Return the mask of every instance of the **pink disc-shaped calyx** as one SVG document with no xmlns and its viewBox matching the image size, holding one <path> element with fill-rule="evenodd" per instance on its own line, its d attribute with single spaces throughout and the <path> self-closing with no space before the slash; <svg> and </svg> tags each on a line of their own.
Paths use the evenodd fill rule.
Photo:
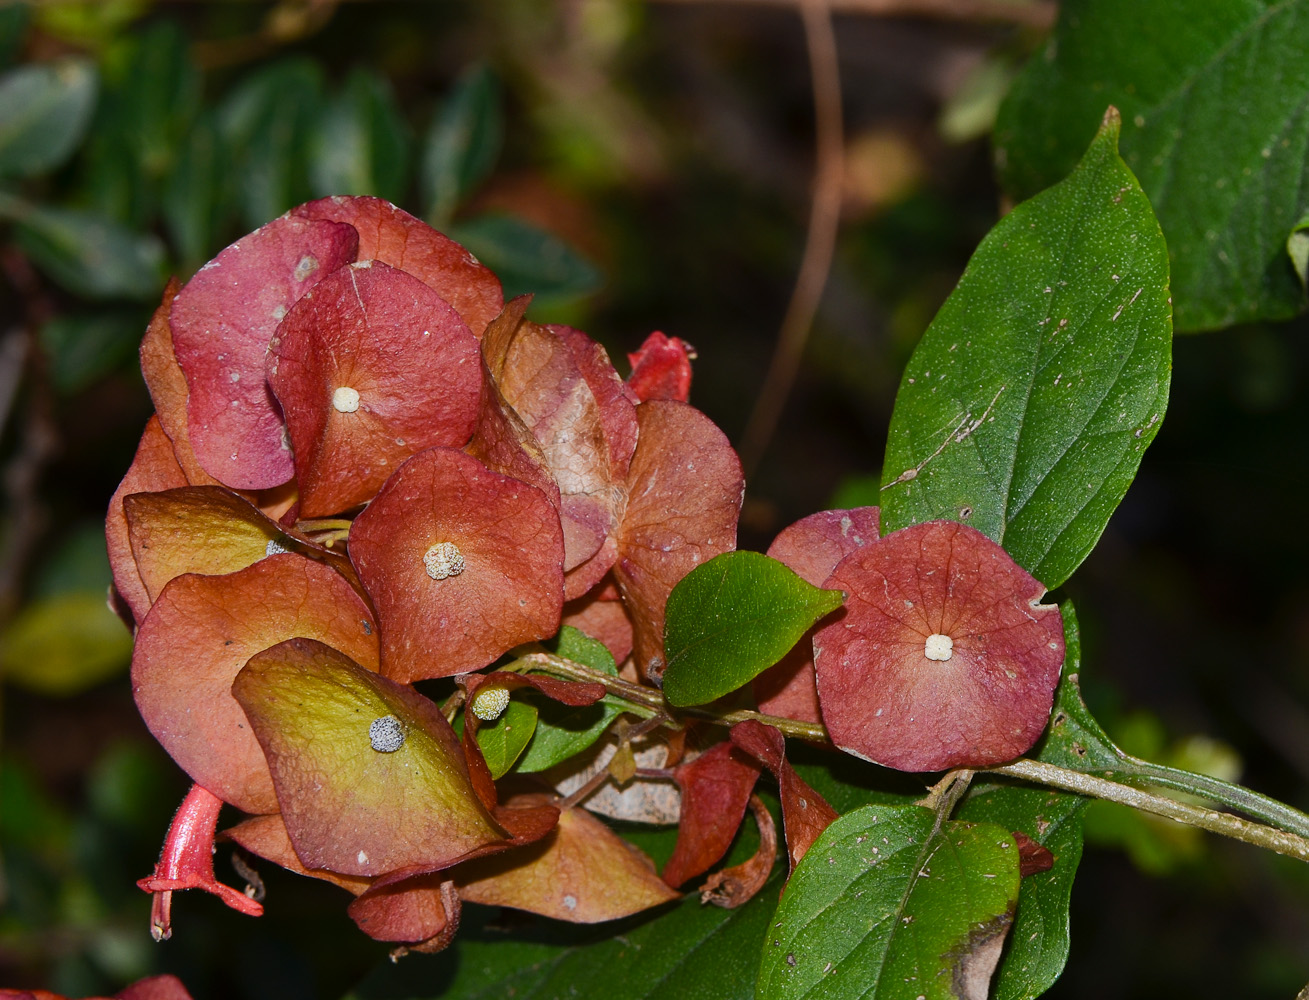
<svg viewBox="0 0 1309 1000">
<path fill-rule="evenodd" d="M 475 458 L 453 449 L 433 448 L 412 457 L 398 469 L 350 529 L 349 556 L 378 611 L 384 675 L 403 683 L 479 669 L 517 644 L 554 635 L 559 629 L 563 598 L 563 538 L 558 513 L 541 490 L 492 471 Z"/>
<path fill-rule="evenodd" d="M 817 684 L 824 722 L 835 746 L 862 758 L 900 770 L 920 772 L 959 767 L 984 767 L 1007 761 L 1030 749 L 1046 726 L 1064 655 L 1062 619 L 1057 607 L 1039 603 L 1046 589 L 983 533 L 951 521 L 936 521 L 901 529 L 843 559 L 823 586 L 847 592 L 844 614 L 818 631 L 814 639 Z"/>
<path fill-rule="evenodd" d="M 337 513 L 371 499 L 394 469 L 412 454 L 433 446 L 461 447 L 470 437 L 477 418 L 481 393 L 480 353 L 476 339 L 454 309 L 421 280 L 378 261 L 363 261 L 336 271 L 295 304 L 273 336 L 268 368 L 269 380 L 284 410 L 294 455 L 303 516 L 316 517 Z"/>
<path fill-rule="evenodd" d="M 355 259 L 359 234 L 350 226 L 334 222 L 311 221 L 282 216 L 227 247 L 192 278 L 174 300 L 170 318 L 174 352 L 188 384 L 188 429 L 197 459 L 208 474 L 233 489 L 263 489 L 283 484 L 293 476 L 293 464 L 281 413 L 265 378 L 267 345 L 279 323 L 301 296 L 328 274 Z"/>
</svg>

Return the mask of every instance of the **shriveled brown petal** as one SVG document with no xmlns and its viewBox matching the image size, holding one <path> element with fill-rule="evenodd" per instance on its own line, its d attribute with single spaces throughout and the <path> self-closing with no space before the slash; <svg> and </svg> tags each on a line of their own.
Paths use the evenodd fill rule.
<svg viewBox="0 0 1309 1000">
<path fill-rule="evenodd" d="M 641 400 L 662 399 L 685 402 L 689 399 L 692 371 L 690 361 L 696 357 L 693 347 L 679 338 L 671 338 L 656 330 L 648 336 L 636 353 L 627 354 L 631 369 L 627 384 L 633 394 Z"/>
<path fill-rule="evenodd" d="M 132 549 L 128 524 L 123 502 L 126 496 L 145 491 L 158 491 L 187 486 L 187 479 L 176 458 L 171 441 L 165 433 L 157 416 L 152 416 L 147 423 L 133 461 L 122 481 L 111 498 L 106 517 L 106 540 L 115 588 L 131 610 L 137 624 L 144 619 L 150 607 L 151 597 L 140 575 Z"/>
<path fill-rule="evenodd" d="M 705 872 L 725 856 L 739 828 L 760 770 L 759 765 L 730 742 L 723 742 L 712 747 L 699 756 L 675 769 L 674 776 L 681 791 L 681 809 L 676 846 L 663 871 L 664 882 L 674 888 Z"/>
<path fill-rule="evenodd" d="M 218 486 L 194 486 L 149 493 L 136 493 L 123 499 L 132 547 L 140 574 L 152 601 L 170 580 L 186 573 L 218 575 L 237 571 L 269 555 L 290 550 L 328 564 L 354 583 L 353 567 L 343 555 L 327 549 L 285 529 L 238 494 Z"/>
<path fill-rule="evenodd" d="M 364 260 L 330 274 L 292 307 L 272 338 L 267 376 L 286 416 L 301 498 L 301 516 L 312 518 L 337 513 L 370 500 L 399 464 L 417 452 L 432 446 L 462 447 L 470 437 L 478 415 L 481 392 L 480 352 L 475 338 L 453 308 L 418 278 L 377 261 Z"/>
<path fill-rule="evenodd" d="M 820 702 L 830 737 L 839 748 L 860 757 L 905 771 L 934 771 L 957 767 L 986 767 L 1012 759 L 1032 747 L 1047 723 L 1064 655 L 1062 619 L 1056 606 L 1039 604 L 1046 589 L 983 533 L 952 521 L 936 521 L 898 530 L 841 561 L 825 585 L 848 593 L 844 614 L 816 632 L 814 644 Z"/>
<path fill-rule="evenodd" d="M 879 535 L 879 511 L 875 506 L 847 510 L 822 511 L 806 517 L 779 532 L 766 554 L 781 561 L 814 586 L 821 586 L 839 562 L 853 551 L 877 540 Z M 760 710 L 768 714 L 817 723 L 821 721 L 812 655 L 812 629 L 780 662 L 757 677 L 753 683 L 755 698 Z"/>
<path fill-rule="evenodd" d="M 177 459 L 189 483 L 200 485 L 212 485 L 218 483 L 201 466 L 193 451 L 189 435 L 187 406 L 189 394 L 185 377 L 174 353 L 170 316 L 173 302 L 181 287 L 174 277 L 168 283 L 164 291 L 162 302 L 153 315 L 140 346 L 140 364 L 147 387 L 164 431 L 172 442 Z"/>
<path fill-rule="evenodd" d="M 332 870 L 346 875 L 375 876 L 406 869 L 438 870 L 480 848 L 506 840 L 505 832 L 489 815 L 473 792 L 457 738 L 437 706 L 413 690 L 360 667 L 339 651 L 312 639 L 291 639 L 251 657 L 231 687 L 265 753 L 284 821 L 298 857 L 307 868 Z"/>
<path fill-rule="evenodd" d="M 622 483 L 637 435 L 632 401 L 606 375 L 607 358 L 592 350 L 590 338 L 570 328 L 541 326 L 521 318 L 517 303 L 512 303 L 483 340 L 483 353 L 488 367 L 503 396 L 531 430 L 561 491 L 560 509 L 565 541 L 565 570 L 572 570 L 594 557 L 617 526 L 625 498 Z M 580 579 L 568 596 L 579 596 L 608 570 L 609 563 L 591 567 L 589 583 Z"/>
<path fill-rule="evenodd" d="M 709 903 L 728 909 L 734 909 L 749 901 L 765 884 L 776 861 L 777 853 L 777 830 L 771 814 L 757 795 L 751 795 L 749 803 L 759 831 L 760 843 L 756 853 L 744 862 L 712 874 L 700 890 L 702 904 Z"/>
<path fill-rule="evenodd" d="M 453 871 L 459 894 L 465 901 L 521 909 L 557 919 L 578 923 L 594 923 L 623 917 L 677 898 L 677 894 L 658 878 L 648 857 L 581 808 L 572 808 L 562 811 L 556 831 L 537 844 L 461 865 Z M 545 800 L 545 795 L 530 798 Z"/>
<path fill-rule="evenodd" d="M 376 627 L 367 607 L 342 576 L 321 563 L 287 552 L 266 558 L 236 573 L 221 576 L 185 575 L 170 581 L 138 630 L 132 665 L 133 693 L 146 725 L 172 757 L 197 782 L 246 813 L 272 813 L 279 809 L 265 758 L 242 709 L 229 693 L 233 678 L 252 655 L 295 635 L 323 640 L 370 669 L 376 669 L 378 654 Z"/>
<path fill-rule="evenodd" d="M 199 463 L 217 480 L 234 489 L 261 489 L 279 485 L 292 478 L 293 466 L 282 416 L 265 379 L 265 356 L 273 332 L 291 306 L 322 278 L 354 259 L 359 239 L 351 226 L 282 216 L 226 248 L 187 283 L 174 300 L 170 319 L 175 354 L 188 382 L 189 436 Z"/>
<path fill-rule="evenodd" d="M 478 669 L 516 645 L 557 633 L 563 598 L 562 564 L 563 541 L 557 512 L 540 490 L 490 470 L 473 457 L 452 449 L 436 448 L 421 452 L 400 467 L 350 529 L 350 556 L 377 609 L 381 632 L 383 673 L 403 683 Z"/>
<path fill-rule="evenodd" d="M 780 731 L 752 719 L 735 725 L 730 732 L 731 741 L 770 770 L 778 781 L 789 861 L 792 871 L 815 840 L 837 817 L 836 811 L 796 773 L 785 757 L 785 741 Z"/>
<path fill-rule="evenodd" d="M 601 599 L 594 590 L 585 596 L 564 605 L 562 624 L 571 625 L 604 644 L 614 658 L 616 663 L 623 663 L 631 652 L 633 644 L 633 633 L 631 621 L 621 600 Z"/>
<path fill-rule="evenodd" d="M 504 305 L 501 285 L 495 275 L 463 247 L 420 220 L 382 199 L 369 196 L 333 196 L 299 206 L 290 213 L 295 217 L 349 223 L 359 234 L 358 260 L 375 259 L 412 274 L 433 289 L 459 313 L 475 336 L 481 337 L 483 331 Z"/>
<path fill-rule="evenodd" d="M 1049 870 L 1053 867 L 1055 860 L 1053 853 L 1047 848 L 1020 831 L 1013 831 L 1012 835 L 1015 843 L 1019 850 L 1020 862 L 1020 877 L 1024 878 L 1034 874 Z"/>
<path fill-rule="evenodd" d="M 661 678 L 665 665 L 663 655 L 664 608 L 674 585 L 699 564 L 736 547 L 736 528 L 745 484 L 740 462 L 724 434 L 704 415 L 684 403 L 656 400 L 638 406 L 639 436 L 628 479 L 628 503 L 619 534 L 619 557 L 613 572 L 634 623 L 636 660 L 642 670 L 651 680 Z"/>
<path fill-rule="evenodd" d="M 461 912 L 461 902 L 454 883 L 445 872 L 421 875 L 392 883 L 382 880 L 351 903 L 347 911 L 358 927 L 375 940 L 406 943 L 416 950 L 432 952 L 441 950 L 449 944 L 458 928 Z"/>
</svg>

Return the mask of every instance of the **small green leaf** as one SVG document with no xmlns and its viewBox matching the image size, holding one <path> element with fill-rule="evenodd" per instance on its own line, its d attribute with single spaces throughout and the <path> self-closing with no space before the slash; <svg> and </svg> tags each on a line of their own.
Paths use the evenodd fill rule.
<svg viewBox="0 0 1309 1000">
<path fill-rule="evenodd" d="M 934 832 L 935 814 L 918 806 L 868 805 L 835 820 L 812 846 L 792 875 L 764 941 L 756 995 L 767 1000 L 857 998 L 875 996 L 882 1000 L 954 1000 L 959 979 L 987 982 L 1010 925 L 1019 891 L 1019 852 L 1010 833 L 1000 826 L 950 821 Z"/>
<path fill-rule="evenodd" d="M 515 769 L 522 773 L 533 773 L 545 770 L 584 751 L 596 742 L 624 709 L 624 703 L 608 695 L 596 705 L 573 707 L 560 704 L 530 689 L 523 688 L 517 694 L 538 709 L 537 725 L 531 741 Z M 564 625 L 561 630 L 553 651 L 559 656 L 616 677 L 617 667 L 608 649 L 600 642 L 571 626 Z"/>
<path fill-rule="evenodd" d="M 521 219 L 503 214 L 486 214 L 449 227 L 449 235 L 465 246 L 500 277 L 506 299 L 530 292 L 540 300 L 555 301 L 577 298 L 597 290 L 602 278 L 596 267 L 560 238 Z"/>
<path fill-rule="evenodd" d="M 1309 214 L 1307 214 L 1296 223 L 1287 239 L 1286 251 L 1291 260 L 1294 269 L 1303 286 L 1309 289 Z"/>
<path fill-rule="evenodd" d="M 674 588 L 667 602 L 664 646 L 667 660 L 662 686 L 669 703 L 679 707 L 706 703 L 737 689 L 782 658 L 816 621 L 838 608 L 844 598 L 840 591 L 828 591 L 811 585 L 779 561 L 755 552 L 739 551 L 721 554 L 690 571 Z"/>
<path fill-rule="evenodd" d="M 357 68 L 351 72 L 340 91 L 323 106 L 310 146 L 310 174 L 316 195 L 376 195 L 394 202 L 403 200 L 408 176 L 410 136 L 408 127 L 396 104 L 394 95 L 386 79 L 370 71 Z"/>
<path fill-rule="evenodd" d="M 31 176 L 56 168 L 71 155 L 86 132 L 96 102 L 97 76 L 94 66 L 86 60 L 69 58 L 55 63 L 20 66 L 0 77 L 0 176 Z"/>
<path fill-rule="evenodd" d="M 499 85 L 495 76 L 486 66 L 476 66 L 462 75 L 433 119 L 424 143 L 422 173 L 423 197 L 428 219 L 438 226 L 448 221 L 456 209 L 491 171 L 499 155 L 503 141 L 504 127 Z"/>
<path fill-rule="evenodd" d="M 0 193 L 0 218 L 9 218 L 16 223 L 15 234 L 20 247 L 48 275 L 73 293 L 89 298 L 122 298 L 148 300 L 157 296 L 163 283 L 164 250 L 160 242 L 154 235 L 137 233 L 114 221 L 91 213 L 32 205 Z"/>
<path fill-rule="evenodd" d="M 521 700 L 511 700 L 503 714 L 491 722 L 482 724 L 477 733 L 477 740 L 493 779 L 498 779 L 509 771 L 532 739 L 537 722 L 538 711 L 536 707 Z"/>
<path fill-rule="evenodd" d="M 88 689 L 116 674 L 128 664 L 132 650 L 132 638 L 116 615 L 107 607 L 104 591 L 63 593 L 28 604 L 0 633 L 0 676 L 10 682 L 45 695 L 66 696 Z"/>
<path fill-rule="evenodd" d="M 1309 2 L 1298 0 L 1176 0 L 1166 3 L 1141 3 L 1136 0 L 1070 0 L 1059 5 L 1059 23 L 1044 52 L 1031 59 L 1001 109 L 995 137 L 997 170 L 1010 193 L 1025 197 L 1058 179 L 1073 165 L 1109 103 L 1121 109 L 1124 122 L 1122 153 L 1152 202 L 1169 244 L 1178 331 L 1211 329 L 1240 322 L 1291 317 L 1305 308 L 1305 293 L 1282 254 L 1282 245 L 1294 224 L 1309 208 L 1309 116 L 1305 112 L 1309 83 Z"/>
<path fill-rule="evenodd" d="M 931 519 L 955 519 L 985 532 L 1050 589 L 1062 584 L 1092 549 L 1136 473 L 1143 452 L 1159 430 L 1169 387 L 1171 338 L 1167 250 L 1146 198 L 1116 151 L 1119 123 L 1110 116 L 1070 178 L 1013 210 L 983 240 L 954 291 L 924 335 L 906 369 L 892 415 L 884 471 L 881 512 L 883 534 Z"/>
</svg>

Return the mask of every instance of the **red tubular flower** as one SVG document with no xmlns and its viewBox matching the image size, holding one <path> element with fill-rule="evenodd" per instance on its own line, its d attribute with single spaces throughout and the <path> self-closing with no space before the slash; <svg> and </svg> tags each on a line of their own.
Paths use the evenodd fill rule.
<svg viewBox="0 0 1309 1000">
<path fill-rule="evenodd" d="M 263 906 L 245 894 L 217 881 L 212 867 L 216 825 L 223 801 L 196 783 L 184 799 L 169 827 L 161 856 L 152 875 L 138 881 L 138 887 L 153 894 L 151 917 L 151 934 L 157 942 L 171 937 L 171 913 L 172 893 L 177 890 L 198 888 L 216 895 L 229 907 L 249 916 L 262 916 Z"/>
</svg>

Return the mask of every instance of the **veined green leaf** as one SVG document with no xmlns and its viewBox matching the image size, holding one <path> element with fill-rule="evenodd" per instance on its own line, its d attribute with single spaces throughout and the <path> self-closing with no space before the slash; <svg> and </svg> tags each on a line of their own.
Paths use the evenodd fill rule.
<svg viewBox="0 0 1309 1000">
<path fill-rule="evenodd" d="M 970 983 L 980 997 L 1002 950 L 1019 892 L 1019 855 L 1012 835 L 1001 826 L 948 821 L 935 830 L 936 814 L 919 806 L 868 805 L 839 818 L 814 843 L 792 875 L 764 941 L 756 996 L 761 1000 L 860 998 L 874 996 L 881 1000 L 956 1000 L 962 983 Z"/>
<path fill-rule="evenodd" d="M 928 520 L 955 519 L 985 532 L 1050 589 L 1061 584 L 1090 552 L 1136 473 L 1143 452 L 1160 428 L 1169 387 L 1171 338 L 1167 250 L 1146 198 L 1116 151 L 1119 121 L 1110 115 L 1071 177 L 1013 210 L 982 242 L 956 288 L 924 335 L 906 369 L 891 418 L 880 513 L 883 533 Z"/>
<path fill-rule="evenodd" d="M 532 739 L 537 722 L 538 711 L 535 706 L 520 700 L 511 700 L 503 714 L 493 721 L 482 724 L 477 732 L 477 740 L 493 779 L 498 779 L 509 771 Z"/>
<path fill-rule="evenodd" d="M 516 693 L 539 710 L 536 727 L 530 743 L 517 764 L 517 770 L 525 774 L 545 770 L 580 753 L 594 744 L 623 710 L 623 703 L 609 695 L 595 705 L 575 707 L 563 705 L 525 687 Z M 565 625 L 561 629 L 554 651 L 559 656 L 617 677 L 617 666 L 605 645 L 573 627 Z"/>
<path fill-rule="evenodd" d="M 669 702 L 676 706 L 701 705 L 736 690 L 782 658 L 815 622 L 840 606 L 843 598 L 839 591 L 827 591 L 809 584 L 783 563 L 755 552 L 738 551 L 721 554 L 692 570 L 675 586 L 667 602 L 665 632 L 666 669 L 662 687 Z"/>
<path fill-rule="evenodd" d="M 1169 246 L 1178 331 L 1210 329 L 1248 321 L 1289 317 L 1304 309 L 1305 294 L 1281 250 L 1290 232 L 1309 207 L 1309 3 L 1304 0 L 1175 0 L 1165 3 L 1140 3 L 1135 0 L 1072 0 L 1060 4 L 1060 21 L 1045 51 L 1032 58 L 1002 107 L 995 136 L 997 169 L 1005 186 L 1019 197 L 1031 194 L 1062 176 L 1073 165 L 1108 103 L 1119 107 L 1124 118 L 1122 152 L 1153 204 Z"/>
</svg>

